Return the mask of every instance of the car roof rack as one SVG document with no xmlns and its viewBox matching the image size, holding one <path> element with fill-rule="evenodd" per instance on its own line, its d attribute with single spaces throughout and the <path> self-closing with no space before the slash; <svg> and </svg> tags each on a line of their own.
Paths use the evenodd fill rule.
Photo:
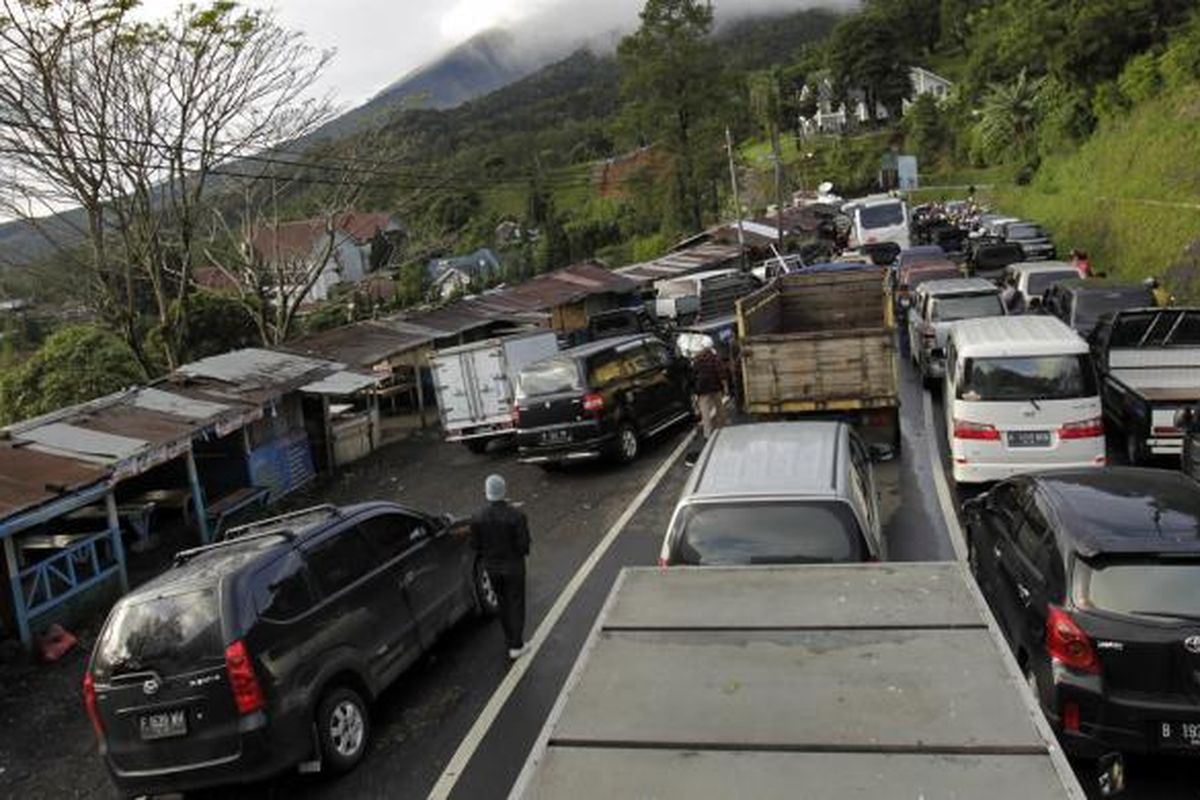
<svg viewBox="0 0 1200 800">
<path fill-rule="evenodd" d="M 246 535 L 235 538 L 225 538 L 202 546 L 191 548 L 177 552 L 173 559 L 173 566 L 179 566 L 199 555 L 235 544 L 240 544 L 252 540 L 270 537 L 279 537 L 290 541 L 295 538 L 295 534 L 290 530 L 281 528 Z"/>
<path fill-rule="evenodd" d="M 234 527 L 222 532 L 218 540 L 205 545 L 176 552 L 173 565 L 178 566 L 198 555 L 231 545 L 262 538 L 278 537 L 291 541 L 297 537 L 295 531 L 278 523 L 319 512 L 327 512 L 330 517 L 337 517 L 341 515 L 340 508 L 330 504 L 321 504 Z"/>
<path fill-rule="evenodd" d="M 337 506 L 327 503 L 311 506 L 275 516 L 254 521 L 238 526 L 230 528 L 223 532 L 222 539 L 227 540 L 237 538 L 245 538 L 245 532 L 255 529 L 274 525 L 288 520 L 310 515 L 319 512 L 327 512 L 330 517 L 336 517 L 341 515 L 341 511 Z"/>
</svg>

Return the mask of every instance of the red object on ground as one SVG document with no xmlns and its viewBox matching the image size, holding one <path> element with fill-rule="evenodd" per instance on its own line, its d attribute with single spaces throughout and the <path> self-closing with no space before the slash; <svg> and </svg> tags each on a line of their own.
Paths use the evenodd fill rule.
<svg viewBox="0 0 1200 800">
<path fill-rule="evenodd" d="M 73 648 L 77 643 L 77 639 L 74 635 L 62 628 L 59 624 L 55 623 L 50 626 L 42 637 L 38 641 L 38 649 L 41 659 L 48 662 L 56 661 Z"/>
</svg>

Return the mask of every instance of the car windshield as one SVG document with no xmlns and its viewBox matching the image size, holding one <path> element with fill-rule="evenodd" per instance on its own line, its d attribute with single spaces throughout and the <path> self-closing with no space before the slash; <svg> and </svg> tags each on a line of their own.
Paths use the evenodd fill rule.
<svg viewBox="0 0 1200 800">
<path fill-rule="evenodd" d="M 1039 226 L 1030 224 L 1012 224 L 1007 229 L 1008 237 L 1014 239 L 1027 239 L 1044 238 L 1045 234 Z"/>
<path fill-rule="evenodd" d="M 569 358 L 555 358 L 536 363 L 522 370 L 518 378 L 517 395 L 521 398 L 581 390 L 579 371 L 575 361 Z"/>
<path fill-rule="evenodd" d="M 1127 289 L 1098 292 L 1084 292 L 1078 295 L 1075 310 L 1075 327 L 1092 328 L 1103 314 L 1126 309 L 1154 306 L 1153 295 L 1145 288 L 1137 287 Z"/>
<path fill-rule="evenodd" d="M 885 204 L 861 207 L 858 212 L 861 226 L 865 229 L 873 229 L 901 225 L 905 222 L 902 204 L 898 203 Z"/>
<path fill-rule="evenodd" d="M 1097 384 L 1090 357 L 1086 354 L 1026 357 L 968 358 L 964 366 L 964 379 L 960 382 L 957 398 L 969 402 L 1046 400 L 1060 400 L 1097 396 Z"/>
<path fill-rule="evenodd" d="M 1075 597 L 1077 605 L 1115 613 L 1155 617 L 1172 617 L 1188 620 L 1200 619 L 1200 560 L 1164 561 L 1154 559 L 1102 561 L 1091 564 L 1081 561 L 1076 566 Z"/>
<path fill-rule="evenodd" d="M 695 565 L 738 565 L 860 561 L 863 555 L 863 541 L 858 525 L 847 507 L 837 503 L 757 503 L 699 504 L 686 507 L 680 513 L 677 559 L 680 563 Z"/>
<path fill-rule="evenodd" d="M 1000 316 L 1004 314 L 1003 306 L 998 294 L 992 292 L 988 293 L 969 295 L 957 295 L 934 298 L 931 316 L 934 321 L 952 321 L 969 319 L 981 317 Z"/>
<path fill-rule="evenodd" d="M 1026 295 L 1030 297 L 1039 297 L 1054 284 L 1060 281 L 1079 277 L 1078 271 L 1073 268 L 1058 271 L 1036 272 L 1029 275 L 1027 285 Z"/>
<path fill-rule="evenodd" d="M 165 676 L 196 670 L 211 661 L 223 659 L 220 624 L 215 594 L 212 590 L 199 590 L 123 603 L 118 606 L 96 649 L 93 666 L 96 677 L 104 679 L 153 670 Z"/>
</svg>

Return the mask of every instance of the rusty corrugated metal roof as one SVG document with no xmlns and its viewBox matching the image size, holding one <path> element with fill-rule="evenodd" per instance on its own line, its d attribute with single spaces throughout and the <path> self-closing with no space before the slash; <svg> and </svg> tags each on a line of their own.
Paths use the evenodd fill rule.
<svg viewBox="0 0 1200 800">
<path fill-rule="evenodd" d="M 31 509 L 57 499 L 66 493 L 98 483 L 106 478 L 108 472 L 104 467 L 83 463 L 79 461 L 6 444 L 0 446 L 0 519 L 8 518 L 19 512 Z"/>
<path fill-rule="evenodd" d="M 390 358 L 428 344 L 435 337 L 430 334 L 402 330 L 377 321 L 365 321 L 313 334 L 283 345 L 280 349 L 296 354 L 333 360 L 368 369 L 386 361 Z"/>
<path fill-rule="evenodd" d="M 668 278 L 679 277 L 693 273 L 718 268 L 740 257 L 740 251 L 737 245 L 720 244 L 709 242 L 668 254 L 655 260 L 620 268 L 616 272 L 640 285 Z"/>
</svg>

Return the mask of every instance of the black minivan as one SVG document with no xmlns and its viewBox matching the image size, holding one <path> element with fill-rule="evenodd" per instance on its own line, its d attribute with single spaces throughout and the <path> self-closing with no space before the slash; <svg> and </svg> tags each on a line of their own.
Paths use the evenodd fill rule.
<svg viewBox="0 0 1200 800">
<path fill-rule="evenodd" d="M 1060 470 L 1021 476 L 1002 482 L 964 505 L 969 564 L 1047 717 L 1068 753 L 1088 759 L 1114 752 L 1155 752 L 1200 756 L 1200 485 L 1180 472 L 1122 467 L 1102 470 Z"/>
<path fill-rule="evenodd" d="M 390 503 L 376 502 L 342 508 L 320 506 L 230 531 L 225 541 L 177 554 L 175 566 L 117 601 L 99 636 L 84 676 L 84 701 L 109 772 L 120 791 L 133 795 L 176 792 L 262 779 L 305 763 L 335 774 L 353 769 L 367 751 L 370 734 L 369 702 L 431 646 L 440 633 L 468 613 L 495 613 L 497 597 L 466 536 L 458 535 L 449 517 L 434 517 Z"/>
<path fill-rule="evenodd" d="M 607 339 L 566 350 L 553 357 L 525 367 L 518 377 L 514 409 L 519 457 L 522 462 L 548 465 L 608 456 L 622 462 L 632 461 L 638 454 L 641 441 L 693 416 L 689 364 L 655 336 L 637 335 Z"/>
</svg>

